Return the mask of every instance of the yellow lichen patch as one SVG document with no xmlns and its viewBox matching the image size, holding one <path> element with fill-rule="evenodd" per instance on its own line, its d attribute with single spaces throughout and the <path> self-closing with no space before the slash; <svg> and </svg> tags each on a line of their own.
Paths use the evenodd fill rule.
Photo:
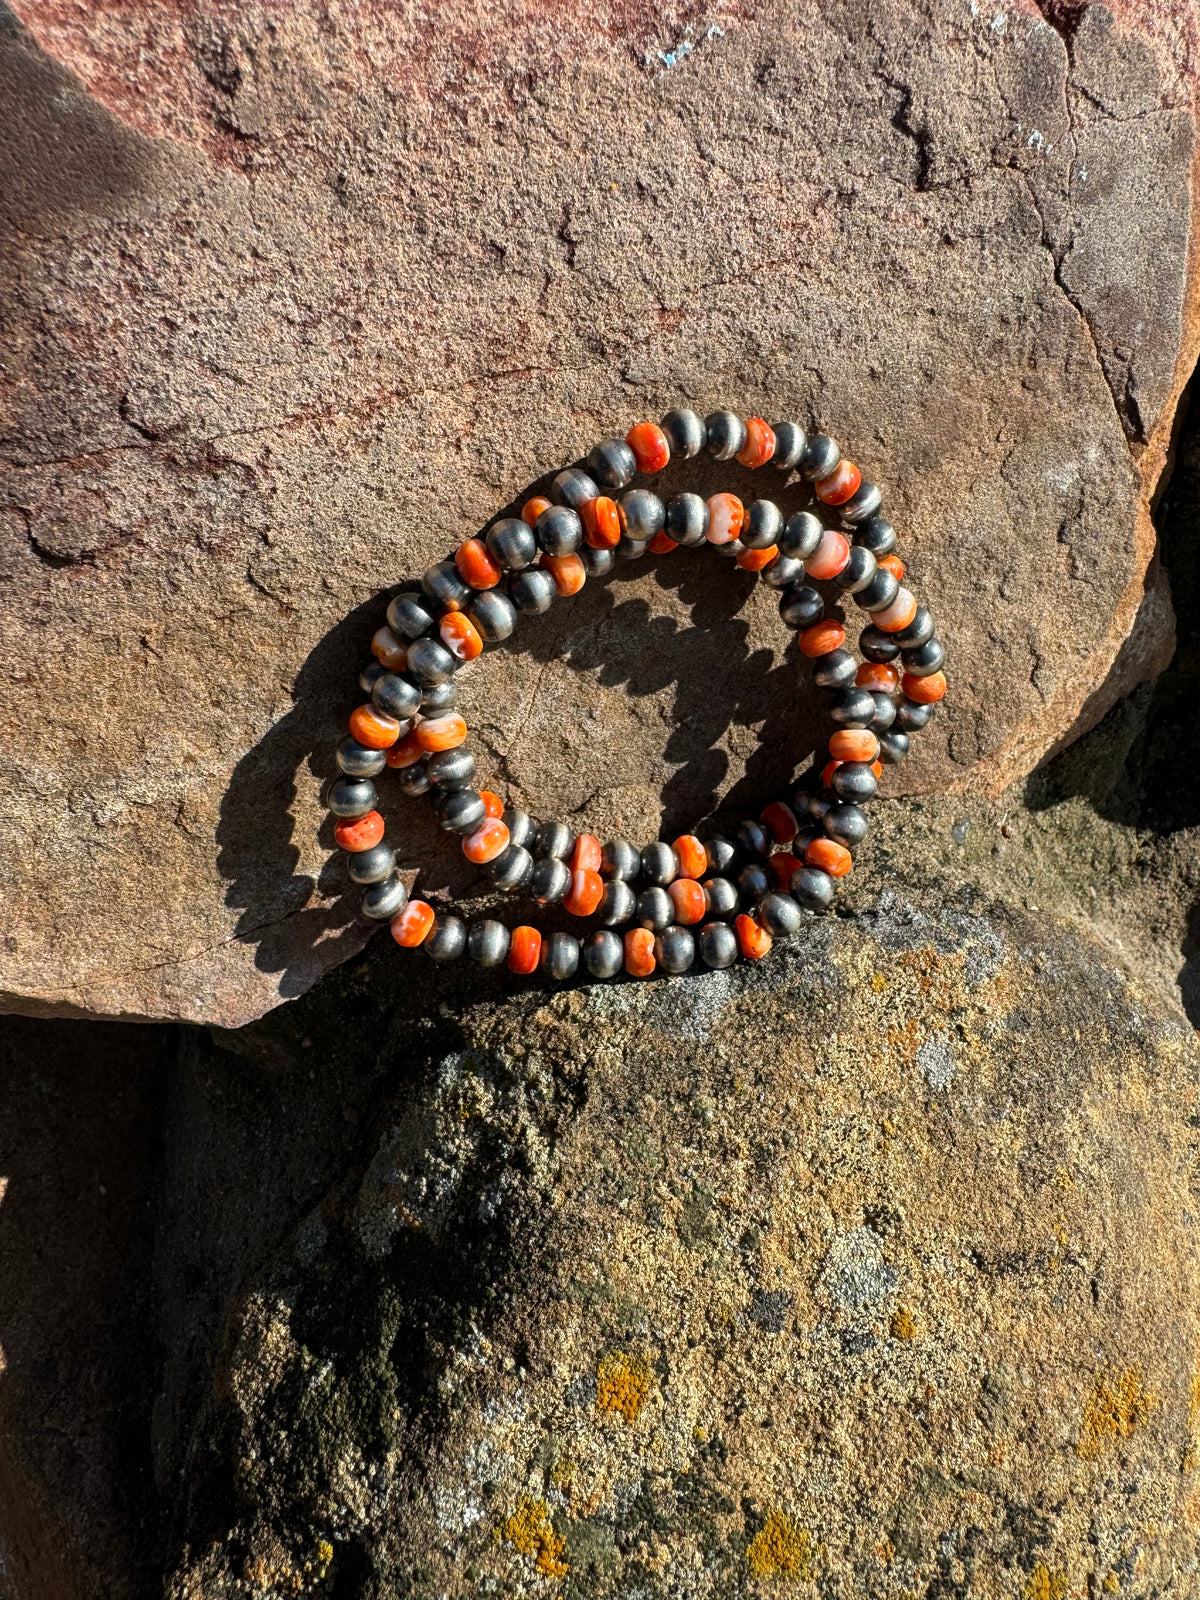
<svg viewBox="0 0 1200 1600">
<path fill-rule="evenodd" d="M 812 1541 L 808 1531 L 797 1527 L 785 1513 L 773 1507 L 767 1514 L 763 1526 L 748 1546 L 746 1556 L 752 1575 L 759 1580 L 783 1576 L 806 1576 L 811 1568 L 812 1556 Z"/>
<path fill-rule="evenodd" d="M 1081 1459 L 1096 1460 L 1108 1442 L 1115 1438 L 1127 1438 L 1147 1420 L 1158 1400 L 1145 1389 L 1140 1367 L 1104 1369 L 1097 1374 L 1084 1410 L 1077 1450 Z"/>
<path fill-rule="evenodd" d="M 872 990 L 877 994 L 882 993 L 888 986 L 888 979 L 884 973 L 877 971 L 872 974 L 870 981 Z"/>
<path fill-rule="evenodd" d="M 601 1356 L 597 1371 L 597 1410 L 602 1413 L 618 1413 L 630 1424 L 637 1419 L 649 1392 L 651 1373 L 648 1362 L 642 1357 L 619 1351 L 610 1351 Z"/>
<path fill-rule="evenodd" d="M 893 1338 L 903 1341 L 909 1341 L 916 1337 L 917 1331 L 917 1325 L 911 1312 L 907 1307 L 899 1306 L 893 1314 L 890 1321 L 890 1331 Z"/>
<path fill-rule="evenodd" d="M 501 1528 L 502 1535 L 520 1554 L 533 1557 L 536 1570 L 545 1576 L 564 1577 L 568 1570 L 567 1563 L 561 1559 L 566 1540 L 554 1530 L 545 1501 L 525 1496 L 519 1502 L 516 1512 L 507 1519 Z"/>
<path fill-rule="evenodd" d="M 1029 1577 L 1024 1590 L 1024 1600 L 1063 1600 L 1067 1593 L 1067 1577 L 1065 1572 L 1059 1569 L 1051 1570 L 1043 1563 L 1039 1562 Z"/>
</svg>

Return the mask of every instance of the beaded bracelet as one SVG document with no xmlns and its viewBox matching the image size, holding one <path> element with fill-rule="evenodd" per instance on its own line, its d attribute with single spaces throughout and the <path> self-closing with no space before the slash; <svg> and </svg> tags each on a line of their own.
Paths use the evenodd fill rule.
<svg viewBox="0 0 1200 1600">
<path fill-rule="evenodd" d="M 593 447 L 585 467 L 560 471 L 550 488 L 426 571 L 419 590 L 394 596 L 359 683 L 371 699 L 351 714 L 327 802 L 367 919 L 390 921 L 395 941 L 446 962 L 467 953 L 480 964 L 567 980 L 582 965 L 595 978 L 685 973 L 696 961 L 716 970 L 765 955 L 774 940 L 797 932 L 805 914 L 827 909 L 868 830 L 865 810 L 886 764 L 900 762 L 946 692 L 945 653 L 929 613 L 904 586 L 894 527 L 881 515 L 881 494 L 828 436 L 785 422 L 676 410 Z M 456 702 L 455 674 L 489 645 L 510 638 L 521 614 L 538 614 L 625 558 L 711 543 L 780 593 L 779 608 L 819 686 L 829 691 L 834 730 L 818 786 L 770 803 L 729 838 L 688 835 L 644 847 L 574 833 L 560 820 L 541 823 L 473 785 L 476 768 Z M 443 829 L 462 836 L 462 851 L 500 887 L 602 924 L 585 938 L 484 918 L 471 923 L 409 896 L 387 843 L 373 778 L 393 768 L 403 793 L 431 800 Z M 706 450 L 717 460 L 798 473 L 820 504 L 839 514 L 846 531 L 826 526 L 810 509 L 785 517 L 773 500 L 681 493 L 668 502 L 629 482 Z M 872 618 L 860 636 L 861 665 L 847 648 L 844 622 L 826 615 L 823 595 L 809 581 L 832 584 Z"/>
</svg>

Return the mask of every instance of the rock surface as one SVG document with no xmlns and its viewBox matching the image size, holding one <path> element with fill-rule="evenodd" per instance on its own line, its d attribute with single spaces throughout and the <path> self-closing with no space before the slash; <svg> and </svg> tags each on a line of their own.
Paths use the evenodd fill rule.
<svg viewBox="0 0 1200 1600">
<path fill-rule="evenodd" d="M 4 653 L 5 1004 L 22 1009 L 240 1022 L 301 991 L 365 939 L 320 826 L 319 790 L 386 587 L 412 576 L 597 435 L 680 398 L 821 420 L 878 475 L 955 654 L 955 699 L 903 781 L 912 792 L 1000 790 L 1162 660 L 1170 615 L 1154 589 L 1139 646 L 1104 686 L 1140 606 L 1154 540 L 1147 509 L 1165 460 L 1177 399 L 1195 355 L 1195 26 L 1188 8 L 974 8 L 947 0 L 831 5 L 805 16 L 782 4 L 557 9 L 450 6 L 402 17 L 385 8 L 20 4 L 0 32 L 8 390 L 0 510 Z M 779 786 L 813 743 L 770 605 L 711 566 L 682 559 L 585 594 L 472 675 L 467 699 L 493 781 L 538 809 L 652 833 Z M 404 843 L 409 867 L 430 864 L 436 841 L 418 828 Z"/>
<path fill-rule="evenodd" d="M 494 1000 L 447 976 L 442 1017 L 422 1025 L 406 1006 L 377 1005 L 338 1041 L 349 1059 L 374 1051 L 381 1093 L 360 1126 L 353 1159 L 327 1191 L 294 1203 L 292 1224 L 226 1299 L 211 1379 L 185 1335 L 167 1349 L 155 1408 L 159 1481 L 177 1482 L 173 1596 L 342 1592 L 370 1595 L 726 1596 L 784 1589 L 876 1595 L 1103 1593 L 1191 1597 L 1200 1553 L 1200 1244 L 1196 1230 L 1200 1048 L 1176 1004 L 1137 984 L 1093 941 L 943 882 L 914 902 L 907 885 L 855 924 L 824 921 L 772 965 L 663 983 Z M 156 1265 L 171 1326 L 196 1329 L 183 1284 L 233 1280 L 231 1226 L 269 1185 L 248 1161 L 250 1095 L 269 1121 L 285 1096 L 320 1103 L 280 1061 L 254 1059 L 253 1035 L 237 1057 L 201 1048 L 184 1054 L 162 1181 L 178 1199 Z M 314 1034 L 308 1055 L 320 1077 L 327 1038 Z"/>
</svg>

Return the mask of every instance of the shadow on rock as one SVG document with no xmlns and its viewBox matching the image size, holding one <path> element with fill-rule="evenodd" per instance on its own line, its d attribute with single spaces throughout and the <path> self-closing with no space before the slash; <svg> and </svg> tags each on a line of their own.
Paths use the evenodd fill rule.
<svg viewBox="0 0 1200 1600">
<path fill-rule="evenodd" d="M 1097 728 L 1032 776 L 1026 786 L 1026 802 L 1033 811 L 1044 811 L 1076 795 L 1085 799 L 1102 818 L 1145 838 L 1147 848 L 1134 859 L 1141 875 L 1171 878 L 1176 901 L 1191 905 L 1182 942 L 1179 987 L 1188 1018 L 1200 1028 L 1200 787 L 1196 783 L 1193 751 L 1199 726 L 1196 685 L 1200 678 L 1200 540 L 1200 410 L 1193 408 L 1180 437 L 1176 468 L 1158 511 L 1160 554 L 1170 583 L 1177 621 L 1177 649 L 1165 673 L 1118 704 Z"/>
</svg>

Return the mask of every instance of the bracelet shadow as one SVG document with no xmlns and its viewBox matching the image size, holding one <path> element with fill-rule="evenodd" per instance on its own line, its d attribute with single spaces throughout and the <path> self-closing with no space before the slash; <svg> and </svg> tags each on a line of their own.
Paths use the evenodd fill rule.
<svg viewBox="0 0 1200 1600">
<path fill-rule="evenodd" d="M 708 545 L 624 561 L 539 617 L 524 617 L 516 634 L 497 649 L 543 668 L 568 654 L 571 671 L 589 674 L 602 691 L 621 691 L 637 699 L 664 695 L 670 728 L 662 755 L 673 770 L 661 788 L 663 837 L 695 829 L 714 831 L 788 793 L 829 731 L 818 694 L 775 611 L 776 594 L 730 558 Z M 349 883 L 328 815 L 317 836 L 328 857 L 315 873 L 304 868 L 294 812 L 304 774 L 323 785 L 337 774 L 334 752 L 358 692 L 357 679 L 391 594 L 420 587 L 416 576 L 359 605 L 321 640 L 305 659 L 293 686 L 293 708 L 237 763 L 223 800 L 217 833 L 219 870 L 227 882 L 226 904 L 239 912 L 234 937 L 253 945 L 256 969 L 276 977 L 281 999 L 296 998 L 328 970 L 361 951 L 378 927 L 360 916 L 361 891 Z M 403 877 L 433 899 L 462 901 L 465 915 L 503 904 L 549 930 L 571 919 L 498 893 L 462 855 L 456 838 L 439 829 L 429 803 L 404 797 L 390 768 L 376 781 Z M 672 464 L 667 492 L 731 490 L 746 499 L 776 499 L 785 515 L 813 504 L 807 484 L 706 459 Z M 481 778 L 517 804 L 528 797 L 513 794 L 503 752 L 482 748 L 473 735 Z M 731 757 L 722 742 L 737 727 L 756 730 L 754 748 L 739 758 L 741 775 L 728 785 Z M 689 621 L 656 612 L 644 588 L 647 577 L 686 610 Z M 484 525 L 514 514 L 549 483 L 549 474 L 531 484 Z M 776 649 L 754 640 L 754 608 L 766 606 L 767 627 L 756 630 L 776 639 Z M 638 592 L 622 592 L 641 579 Z"/>
</svg>

